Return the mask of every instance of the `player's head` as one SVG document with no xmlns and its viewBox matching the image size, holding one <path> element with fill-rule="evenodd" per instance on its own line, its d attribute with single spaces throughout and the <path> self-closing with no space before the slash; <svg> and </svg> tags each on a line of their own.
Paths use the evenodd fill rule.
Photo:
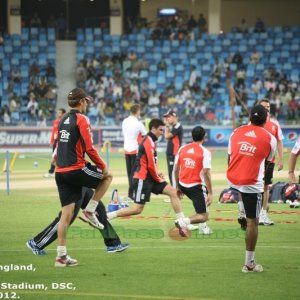
<svg viewBox="0 0 300 300">
<path fill-rule="evenodd" d="M 268 113 L 264 106 L 263 106 L 259 104 L 259 105 L 254 106 L 251 111 L 250 116 L 250 122 L 255 125 L 259 126 L 263 126 L 265 123 L 267 119 L 268 115 Z"/>
<path fill-rule="evenodd" d="M 269 113 L 270 111 L 270 103 L 269 99 L 265 98 L 264 98 L 260 100 L 259 99 L 259 104 L 263 106 Z"/>
<path fill-rule="evenodd" d="M 201 126 L 197 126 L 195 127 L 194 127 L 192 131 L 192 135 L 193 141 L 197 142 L 202 141 L 203 141 L 206 133 L 205 129 Z"/>
<path fill-rule="evenodd" d="M 85 112 L 87 110 L 87 106 L 89 102 L 93 100 L 90 96 L 86 95 L 85 91 L 83 89 L 79 88 L 74 88 L 76 89 L 71 90 L 68 95 L 68 105 L 72 108 L 76 108 L 80 109 L 81 112 Z"/>
<path fill-rule="evenodd" d="M 57 111 L 57 118 L 59 119 L 63 118 L 62 117 L 66 112 L 67 111 L 63 108 L 59 108 Z"/>
<path fill-rule="evenodd" d="M 157 138 L 161 136 L 164 132 L 165 128 L 165 126 L 164 122 L 160 119 L 154 118 L 156 119 L 152 119 L 149 124 L 149 129 Z"/>
<path fill-rule="evenodd" d="M 135 104 L 131 106 L 130 110 L 131 114 L 135 116 L 140 114 L 140 106 L 139 104 Z"/>
<path fill-rule="evenodd" d="M 166 119 L 168 123 L 172 125 L 176 123 L 177 121 L 177 113 L 175 111 L 171 109 L 172 110 L 169 110 L 165 115 L 164 113 L 164 118 Z"/>
</svg>

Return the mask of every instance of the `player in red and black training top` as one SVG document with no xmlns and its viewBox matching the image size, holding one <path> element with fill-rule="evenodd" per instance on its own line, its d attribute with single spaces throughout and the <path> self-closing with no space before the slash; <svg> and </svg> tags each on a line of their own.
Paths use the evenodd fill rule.
<svg viewBox="0 0 300 300">
<path fill-rule="evenodd" d="M 131 197 L 134 201 L 135 205 L 129 208 L 124 208 L 120 210 L 108 213 L 107 215 L 109 219 L 113 219 L 117 217 L 120 217 L 140 214 L 143 210 L 146 203 L 150 201 L 151 193 L 169 195 L 171 203 L 177 219 L 175 223 L 176 227 L 178 227 L 180 235 L 184 236 L 188 235 L 187 225 L 184 221 L 184 215 L 181 208 L 181 204 L 177 194 L 177 190 L 165 181 L 163 174 L 158 171 L 157 162 L 157 155 L 155 143 L 164 132 L 165 123 L 159 119 L 152 119 L 149 124 L 149 130 L 150 130 L 139 145 L 138 152 L 133 169 L 132 186 L 132 193 Z"/>
<path fill-rule="evenodd" d="M 66 239 L 67 229 L 74 215 L 75 203 L 81 200 L 82 192 L 82 188 L 86 187 L 95 189 L 94 195 L 83 212 L 81 218 L 95 227 L 100 229 L 104 228 L 95 215 L 95 210 L 108 188 L 112 180 L 112 176 L 103 160 L 93 146 L 92 134 L 89 119 L 82 113 L 86 112 L 88 104 L 92 99 L 85 94 L 84 90 L 75 87 L 68 95 L 68 104 L 71 108 L 70 112 L 63 117 L 59 125 L 56 153 L 56 170 L 55 177 L 61 203 L 62 207 L 62 212 L 58 228 L 58 241 L 57 256 L 55 264 L 56 267 L 74 266 L 78 264 L 77 260 L 71 258 L 67 255 L 66 244 Z M 91 165 L 85 158 L 86 153 L 95 165 Z"/>
<path fill-rule="evenodd" d="M 174 167 L 175 158 L 182 143 L 183 129 L 182 125 L 178 122 L 176 112 L 172 110 L 170 110 L 164 115 L 166 126 L 167 124 L 164 136 L 168 140 L 167 145 L 166 155 L 168 167 L 168 172 L 170 183 L 173 187 L 176 187 L 176 183 L 175 176 L 173 171 Z"/>
</svg>

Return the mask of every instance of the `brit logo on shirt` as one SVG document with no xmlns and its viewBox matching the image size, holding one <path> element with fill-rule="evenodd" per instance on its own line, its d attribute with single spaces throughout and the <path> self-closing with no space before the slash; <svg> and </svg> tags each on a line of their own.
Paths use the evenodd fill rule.
<svg viewBox="0 0 300 300">
<path fill-rule="evenodd" d="M 61 134 L 60 139 L 61 142 L 68 142 L 70 134 L 71 133 L 69 133 L 65 130 L 61 130 L 60 133 Z"/>
<path fill-rule="evenodd" d="M 184 159 L 185 167 L 188 168 L 194 168 L 195 166 L 195 161 L 190 158 L 184 158 L 183 161 Z"/>
<path fill-rule="evenodd" d="M 252 156 L 255 154 L 256 149 L 257 148 L 248 142 L 242 141 L 244 142 L 240 142 L 238 143 L 240 146 L 239 153 L 242 154 Z"/>
</svg>

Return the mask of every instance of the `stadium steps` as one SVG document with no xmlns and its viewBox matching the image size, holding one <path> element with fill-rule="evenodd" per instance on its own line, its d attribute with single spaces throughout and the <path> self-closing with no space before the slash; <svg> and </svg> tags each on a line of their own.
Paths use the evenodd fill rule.
<svg viewBox="0 0 300 300">
<path fill-rule="evenodd" d="M 59 41 L 59 39 L 56 43 L 56 67 L 57 81 L 59 84 L 57 92 L 58 92 L 57 107 L 60 108 L 66 108 L 68 111 L 67 96 L 68 92 L 73 89 L 76 85 L 75 80 L 76 53 L 76 41 Z"/>
</svg>

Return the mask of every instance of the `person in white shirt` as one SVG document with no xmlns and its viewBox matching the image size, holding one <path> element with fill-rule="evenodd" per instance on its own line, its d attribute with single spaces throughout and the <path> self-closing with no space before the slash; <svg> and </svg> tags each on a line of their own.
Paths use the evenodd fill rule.
<svg viewBox="0 0 300 300">
<path fill-rule="evenodd" d="M 131 187 L 131 174 L 135 161 L 138 150 L 138 145 L 141 140 L 143 136 L 147 134 L 145 127 L 139 119 L 140 115 L 140 104 L 134 104 L 130 109 L 131 115 L 124 119 L 122 123 L 122 132 L 124 139 L 124 146 L 126 165 L 128 180 L 129 185 L 128 194 L 129 198 L 131 194 Z"/>
</svg>

